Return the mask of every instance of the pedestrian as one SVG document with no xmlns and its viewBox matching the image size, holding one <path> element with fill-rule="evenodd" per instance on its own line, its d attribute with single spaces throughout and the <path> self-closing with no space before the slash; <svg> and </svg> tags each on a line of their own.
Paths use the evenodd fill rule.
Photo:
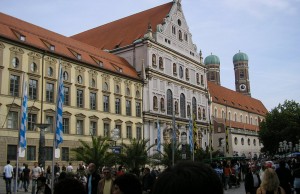
<svg viewBox="0 0 300 194">
<path fill-rule="evenodd" d="M 279 168 L 276 169 L 276 172 L 278 176 L 280 182 L 280 186 L 284 189 L 286 194 L 290 194 L 291 192 L 291 188 L 293 181 L 291 171 L 287 168 L 286 167 L 286 162 L 283 160 L 279 162 Z"/>
<path fill-rule="evenodd" d="M 5 178 L 6 188 L 6 194 L 10 194 L 12 193 L 11 190 L 11 183 L 13 176 L 13 167 L 10 163 L 10 160 L 7 160 L 7 165 L 5 165 L 3 173 L 3 177 Z"/>
<path fill-rule="evenodd" d="M 104 168 L 103 171 L 103 177 L 104 175 L 103 179 L 100 180 L 98 184 L 98 189 L 97 193 L 100 194 L 112 194 L 113 190 L 113 181 L 114 181 L 111 175 L 111 169 L 109 168 Z"/>
<path fill-rule="evenodd" d="M 251 165 L 251 166 L 248 171 L 248 172 L 245 177 L 245 186 L 246 194 L 256 194 L 256 191 L 259 186 L 260 186 L 261 182 L 261 180 L 259 174 L 258 175 L 256 167 L 255 165 Z"/>
<path fill-rule="evenodd" d="M 69 162 L 69 164 L 66 168 L 66 172 L 69 173 L 73 172 L 73 167 L 71 162 Z"/>
<path fill-rule="evenodd" d="M 23 187 L 26 193 L 28 190 L 29 183 L 30 177 L 30 169 L 28 168 L 28 164 L 25 164 L 25 167 L 22 172 L 23 180 Z"/>
<path fill-rule="evenodd" d="M 144 168 L 144 170 L 142 180 L 142 184 L 143 194 L 148 194 L 152 192 L 152 189 L 155 179 L 152 175 L 151 176 L 150 169 L 148 167 Z"/>
<path fill-rule="evenodd" d="M 39 178 L 38 176 L 37 183 L 37 190 L 36 194 L 51 194 L 51 190 L 49 186 L 46 183 L 46 177 L 42 176 L 40 176 Z"/>
<path fill-rule="evenodd" d="M 35 191 L 36 193 L 36 189 L 37 179 L 42 175 L 42 171 L 40 167 L 39 168 L 37 161 L 36 163 L 35 161 L 34 166 L 31 172 L 32 186 L 31 194 L 32 192 L 32 194 L 36 194 Z"/>
<path fill-rule="evenodd" d="M 20 182 L 18 188 L 19 189 L 23 188 L 24 182 L 23 171 L 25 167 L 25 163 L 23 163 L 22 167 L 20 169 Z"/>
<path fill-rule="evenodd" d="M 223 186 L 218 175 L 215 172 L 210 166 L 203 163 L 190 161 L 183 161 L 178 163 L 174 166 L 168 168 L 159 175 L 154 185 L 152 194 L 194 194 L 198 193 L 205 194 L 223 194 Z"/>
<path fill-rule="evenodd" d="M 256 194 L 285 194 L 285 192 L 283 188 L 279 186 L 279 180 L 277 175 L 274 169 L 270 168 L 268 168 L 264 171 L 264 175 L 262 181 L 261 186 L 257 189 Z"/>
<path fill-rule="evenodd" d="M 18 191 L 19 186 L 21 177 L 21 170 L 18 166 L 18 171 L 17 168 L 17 164 L 15 164 L 15 167 L 13 169 L 13 191 Z"/>
<path fill-rule="evenodd" d="M 229 164 L 227 163 L 224 168 L 223 172 L 225 173 L 223 173 L 224 179 L 224 186 L 225 190 L 227 190 L 227 186 L 229 186 L 229 190 L 231 187 L 231 183 L 229 182 L 230 178 L 230 176 L 232 173 L 232 171 Z"/>
<path fill-rule="evenodd" d="M 101 178 L 99 174 L 97 173 L 96 169 L 96 165 L 94 163 L 90 163 L 88 167 L 88 171 L 87 184 L 86 188 L 87 194 L 97 194 L 98 182 L 99 182 Z"/>
<path fill-rule="evenodd" d="M 115 179 L 114 184 L 113 194 L 142 194 L 142 186 L 139 180 L 135 174 L 127 173 L 125 174 L 120 175 Z"/>
<path fill-rule="evenodd" d="M 46 170 L 46 176 L 47 184 L 50 184 L 51 176 L 51 168 L 49 164 Z"/>
<path fill-rule="evenodd" d="M 296 163 L 294 166 L 293 175 L 294 181 L 294 185 L 293 185 L 296 192 L 296 194 L 300 194 L 300 163 Z"/>
</svg>

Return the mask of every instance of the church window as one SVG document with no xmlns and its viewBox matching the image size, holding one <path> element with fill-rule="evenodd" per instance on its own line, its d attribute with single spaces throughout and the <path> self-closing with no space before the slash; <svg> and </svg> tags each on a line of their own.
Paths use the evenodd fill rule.
<svg viewBox="0 0 300 194">
<path fill-rule="evenodd" d="M 181 92 L 180 99 L 180 116 L 184 118 L 186 117 L 186 108 L 185 95 L 182 93 Z"/>
<path fill-rule="evenodd" d="M 181 65 L 179 68 L 179 77 L 182 78 L 183 78 L 183 67 Z"/>
<path fill-rule="evenodd" d="M 174 26 L 172 26 L 172 34 L 176 35 L 176 27 Z"/>
<path fill-rule="evenodd" d="M 213 81 L 215 80 L 215 76 L 214 72 L 210 72 L 210 80 Z"/>
<path fill-rule="evenodd" d="M 179 18 L 178 21 L 177 21 L 179 26 L 181 26 L 181 20 Z"/>
<path fill-rule="evenodd" d="M 188 38 L 187 33 L 184 33 L 184 40 L 187 41 L 188 41 Z"/>
<path fill-rule="evenodd" d="M 167 91 L 167 113 L 168 115 L 172 115 L 173 113 L 173 95 L 171 90 L 169 88 Z"/>
<path fill-rule="evenodd" d="M 196 119 L 197 117 L 197 102 L 195 97 L 193 97 L 192 100 L 192 111 L 195 116 Z"/>
<path fill-rule="evenodd" d="M 196 73 L 196 76 L 197 84 L 201 84 L 200 83 L 199 73 Z"/>
<path fill-rule="evenodd" d="M 202 111 L 203 117 L 204 121 L 206 118 L 206 113 L 204 107 Z"/>
<path fill-rule="evenodd" d="M 203 87 L 204 83 L 204 77 L 205 76 L 201 75 L 201 84 Z"/>
</svg>

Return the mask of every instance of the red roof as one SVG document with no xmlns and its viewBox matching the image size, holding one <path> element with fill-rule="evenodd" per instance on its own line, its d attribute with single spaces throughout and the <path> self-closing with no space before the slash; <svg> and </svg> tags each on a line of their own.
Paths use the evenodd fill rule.
<svg viewBox="0 0 300 194">
<path fill-rule="evenodd" d="M 75 40 L 53 32 L 40 27 L 7 15 L 0 12 L 0 36 L 14 41 L 18 41 L 23 44 L 35 47 L 45 51 L 60 55 L 66 57 L 100 68 L 98 63 L 95 61 L 100 61 L 103 63 L 103 67 L 100 67 L 110 71 L 134 78 L 139 78 L 136 71 L 125 59 L 101 50 L 100 49 Z M 26 37 L 25 41 L 21 41 L 18 35 L 21 35 Z M 49 50 L 49 45 L 56 46 L 54 51 Z M 78 53 L 81 57 L 81 59 L 76 58 Z"/>
<path fill-rule="evenodd" d="M 235 91 L 229 89 L 218 85 L 212 82 L 208 81 L 208 86 L 209 92 L 212 98 L 212 102 L 230 107 L 248 112 L 254 113 L 260 115 L 265 116 L 268 111 L 260 100 L 258 100 L 249 96 L 244 95 Z"/>
<path fill-rule="evenodd" d="M 151 24 L 152 30 L 154 32 L 156 32 L 157 25 L 163 23 L 164 18 L 166 18 L 172 8 L 173 2 L 171 2 L 166 4 L 158 6 L 148 10 L 132 15 L 115 21 L 95 28 L 89 30 L 70 37 L 75 39 L 104 50 L 105 49 L 111 50 L 116 48 L 121 47 L 132 44 L 137 39 L 143 38 L 148 29 L 148 25 Z"/>
</svg>

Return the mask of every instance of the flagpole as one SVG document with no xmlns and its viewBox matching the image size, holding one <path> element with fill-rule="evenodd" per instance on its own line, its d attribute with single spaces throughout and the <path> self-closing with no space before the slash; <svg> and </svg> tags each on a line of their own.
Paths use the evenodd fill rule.
<svg viewBox="0 0 300 194">
<path fill-rule="evenodd" d="M 175 136 L 176 132 L 175 129 L 176 131 L 175 126 L 175 111 L 173 111 L 173 126 L 172 141 L 172 166 L 176 165 L 175 164 Z"/>
<path fill-rule="evenodd" d="M 24 89 L 26 86 L 27 82 L 24 82 L 25 78 L 25 76 L 23 72 L 22 84 L 23 82 L 22 90 L 21 109 L 20 120 L 19 124 L 18 139 L 17 150 L 16 167 L 15 181 L 14 194 L 16 194 L 18 185 L 17 184 L 18 175 L 19 161 L 19 155 L 20 139 L 20 134 L 22 125 L 23 115 L 24 107 L 23 105 L 24 99 L 24 95 L 26 91 L 24 93 Z M 25 121 L 25 125 L 24 130 L 26 130 L 26 119 Z M 26 140 L 26 132 L 25 134 L 25 142 Z M 25 109 L 26 113 L 25 114 L 27 114 L 27 109 L 26 111 Z M 25 115 L 26 118 L 27 115 Z M 27 107 L 27 104 L 26 105 Z M 26 106 L 25 108 L 26 109 Z M 26 146 L 26 143 L 25 144 Z"/>
<path fill-rule="evenodd" d="M 54 175 L 54 170 L 55 152 L 57 146 L 58 148 L 58 144 L 56 143 L 57 139 L 56 135 L 57 131 L 57 125 L 59 121 L 58 120 L 58 107 L 61 99 L 60 92 L 61 83 L 64 82 L 60 79 L 62 79 L 62 74 L 61 59 L 59 59 L 59 70 L 57 86 L 57 90 L 56 107 L 56 114 L 55 127 L 53 133 L 54 133 L 53 142 L 53 148 L 52 153 L 53 151 L 52 160 L 51 183 L 51 189 L 53 194 L 54 192 L 54 179 L 55 173 Z"/>
</svg>

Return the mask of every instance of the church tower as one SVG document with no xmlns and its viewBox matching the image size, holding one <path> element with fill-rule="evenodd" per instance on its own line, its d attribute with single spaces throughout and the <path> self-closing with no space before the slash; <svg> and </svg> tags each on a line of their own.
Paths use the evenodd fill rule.
<svg viewBox="0 0 300 194">
<path fill-rule="evenodd" d="M 236 91 L 248 96 L 251 96 L 250 83 L 249 79 L 248 62 L 248 58 L 247 54 L 243 53 L 239 51 L 239 53 L 237 53 L 233 56 L 233 60 L 235 75 L 235 81 Z"/>
<path fill-rule="evenodd" d="M 214 83 L 218 85 L 220 85 L 220 61 L 218 56 L 211 54 L 205 58 L 204 63 L 206 65 L 207 69 L 207 80 Z"/>
</svg>

